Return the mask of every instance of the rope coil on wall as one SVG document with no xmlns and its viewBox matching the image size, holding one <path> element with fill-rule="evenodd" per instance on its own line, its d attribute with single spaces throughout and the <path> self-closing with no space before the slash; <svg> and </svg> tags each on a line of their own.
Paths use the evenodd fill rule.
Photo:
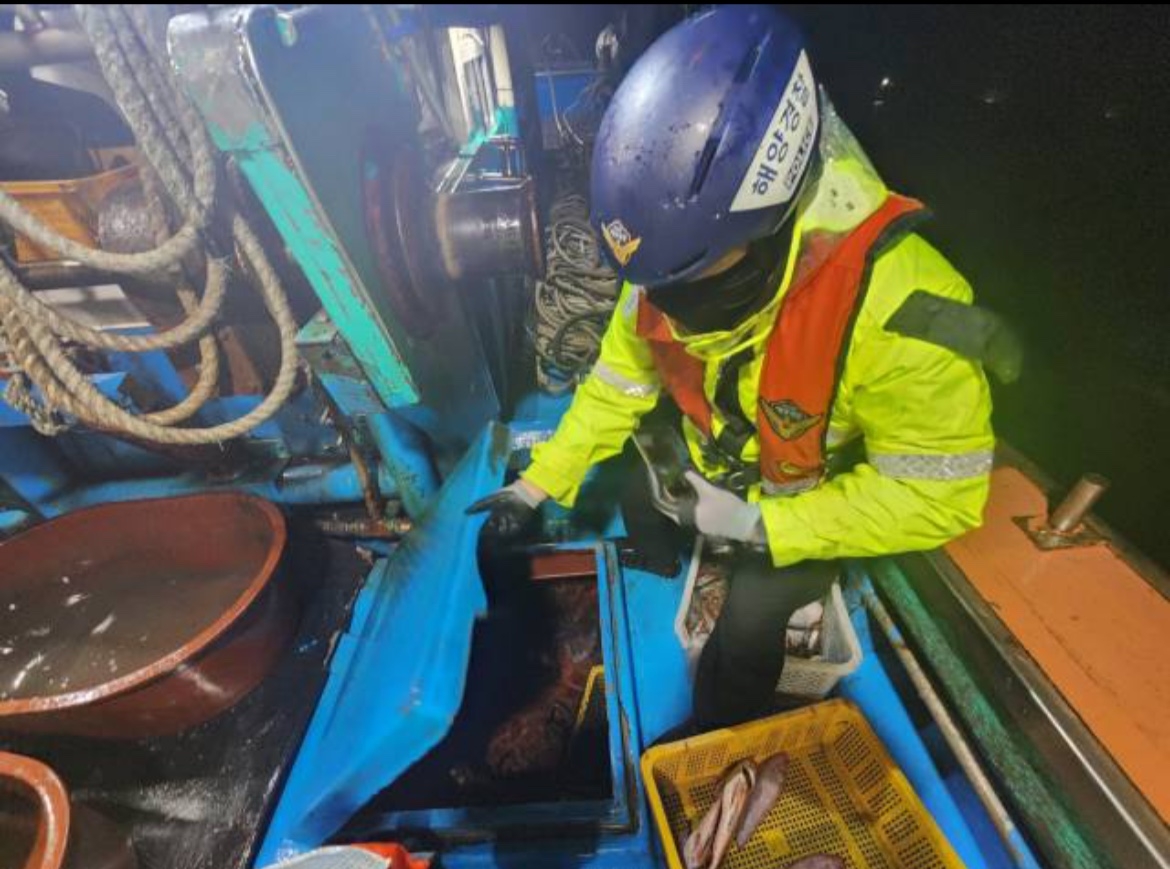
<svg viewBox="0 0 1170 869">
<path fill-rule="evenodd" d="M 551 207 L 546 235 L 546 275 L 537 283 L 535 297 L 535 346 L 538 359 L 537 376 L 540 387 L 555 394 L 570 390 L 587 375 L 597 358 L 603 333 L 616 304 L 620 289 L 619 279 L 603 260 L 597 239 L 589 222 L 588 207 L 584 196 L 571 192 L 557 199 Z"/>
</svg>

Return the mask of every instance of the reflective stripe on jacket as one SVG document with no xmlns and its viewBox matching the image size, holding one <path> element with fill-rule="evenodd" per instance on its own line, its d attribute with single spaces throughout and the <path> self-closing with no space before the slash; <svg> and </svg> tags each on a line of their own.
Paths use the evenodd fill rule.
<svg viewBox="0 0 1170 869">
<path fill-rule="evenodd" d="M 932 548 L 979 524 L 987 495 L 994 443 L 990 393 L 980 364 L 937 345 L 888 331 L 883 326 L 915 289 L 970 304 L 973 292 L 961 275 L 923 238 L 909 234 L 874 261 L 868 291 L 856 321 L 829 421 L 827 444 L 830 453 L 857 437 L 864 440 L 866 460 L 811 490 L 787 497 L 762 494 L 756 485 L 748 497 L 759 502 L 774 563 L 781 566 L 805 560 L 877 555 Z M 641 417 L 655 406 L 661 386 L 648 342 L 637 334 L 639 288 L 626 286 L 604 337 L 597 366 L 581 386 L 552 440 L 533 448 L 533 463 L 522 475 L 565 505 L 571 505 L 590 466 L 619 453 Z M 740 369 L 738 387 L 741 408 L 749 419 L 755 416 L 765 349 L 777 309 L 790 284 L 797 252 L 795 244 L 777 296 L 764 310 L 730 333 L 676 337 L 704 364 L 703 391 L 710 403 L 714 397 L 721 362 L 750 346 L 753 357 Z M 714 479 L 727 470 L 703 451 L 704 435 L 686 418 L 682 425 L 696 467 Z M 833 218 L 827 193 L 824 207 L 815 202 L 797 224 L 795 239 Z M 753 436 L 742 449 L 743 460 L 759 462 L 759 438 Z M 885 192 L 861 191 L 875 200 L 858 220 L 879 208 Z M 717 412 L 710 423 L 717 438 L 724 424 Z"/>
<path fill-rule="evenodd" d="M 682 411 L 701 432 L 707 444 L 722 451 L 730 463 L 741 461 L 744 446 L 753 435 L 759 438 L 759 456 L 753 476 L 768 494 L 792 494 L 818 487 L 827 471 L 826 451 L 829 417 L 856 315 L 864 300 L 872 260 L 903 236 L 926 214 L 920 202 L 891 195 L 875 213 L 843 238 L 821 238 L 821 246 L 833 253 L 817 258 L 813 244 L 801 253 L 792 286 L 785 294 L 765 344 L 754 424 L 745 415 L 732 428 L 733 437 L 713 442 L 712 422 L 715 411 L 703 391 L 704 362 L 687 352 L 686 344 L 675 337 L 668 318 L 654 307 L 643 293 L 640 300 L 636 332 L 649 341 L 660 381 Z"/>
</svg>

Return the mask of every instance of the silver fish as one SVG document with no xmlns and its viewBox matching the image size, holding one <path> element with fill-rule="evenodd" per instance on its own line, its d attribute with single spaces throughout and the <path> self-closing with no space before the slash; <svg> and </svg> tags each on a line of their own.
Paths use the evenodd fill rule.
<svg viewBox="0 0 1170 869">
<path fill-rule="evenodd" d="M 846 869 L 846 863 L 841 857 L 834 855 L 819 854 L 806 857 L 787 867 L 787 869 Z"/>
<path fill-rule="evenodd" d="M 778 800 L 782 791 L 789 760 L 787 755 L 781 752 L 765 760 L 757 769 L 756 782 L 750 793 L 736 840 L 737 847 L 744 848 L 764 819 Z"/>
<path fill-rule="evenodd" d="M 722 789 L 720 817 L 711 856 L 710 869 L 719 869 L 740 825 L 747 802 L 748 795 L 754 786 L 756 773 L 755 766 L 750 760 L 745 760 L 735 766 L 728 776 Z"/>
<path fill-rule="evenodd" d="M 716 831 L 718 827 L 722 806 L 721 794 L 717 794 L 712 804 L 700 822 L 692 831 L 685 841 L 683 849 L 683 856 L 686 869 L 705 869 L 710 859 Z"/>
</svg>

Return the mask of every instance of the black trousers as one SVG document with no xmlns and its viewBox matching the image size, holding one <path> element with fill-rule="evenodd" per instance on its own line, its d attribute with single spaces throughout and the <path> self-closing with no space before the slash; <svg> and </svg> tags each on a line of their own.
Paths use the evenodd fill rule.
<svg viewBox="0 0 1170 869">
<path fill-rule="evenodd" d="M 825 596 L 840 573 L 839 562 L 810 561 L 784 568 L 775 568 L 765 553 L 743 553 L 733 568 L 726 601 L 698 663 L 694 689 L 694 718 L 700 731 L 742 723 L 767 714 L 784 665 L 786 627 L 793 614 L 802 607 Z"/>
</svg>

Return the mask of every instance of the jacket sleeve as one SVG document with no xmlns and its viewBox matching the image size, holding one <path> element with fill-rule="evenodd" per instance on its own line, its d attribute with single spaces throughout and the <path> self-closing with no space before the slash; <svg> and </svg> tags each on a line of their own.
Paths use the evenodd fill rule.
<svg viewBox="0 0 1170 869">
<path fill-rule="evenodd" d="M 620 453 L 642 416 L 654 408 L 658 400 L 659 382 L 647 342 L 636 333 L 639 290 L 626 283 L 602 341 L 598 360 L 590 374 L 578 388 L 569 409 L 550 440 L 533 448 L 531 465 L 521 476 L 539 487 L 564 506 L 572 506 L 588 471 L 595 464 Z"/>
<path fill-rule="evenodd" d="M 980 365 L 937 345 L 885 331 L 884 324 L 911 291 L 918 289 L 970 304 L 971 287 L 925 242 L 913 236 L 877 261 L 866 306 L 859 316 L 843 385 L 851 394 L 853 422 L 864 436 L 868 460 L 812 491 L 792 497 L 763 497 L 760 503 L 772 559 L 778 567 L 806 560 L 879 555 L 933 548 L 982 523 L 994 450 L 989 389 Z"/>
</svg>

